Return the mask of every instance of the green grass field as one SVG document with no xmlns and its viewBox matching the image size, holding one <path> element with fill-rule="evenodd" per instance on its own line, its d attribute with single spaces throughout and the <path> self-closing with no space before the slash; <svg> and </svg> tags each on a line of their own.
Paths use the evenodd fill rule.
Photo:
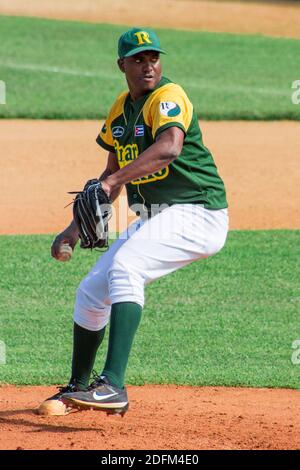
<svg viewBox="0 0 300 470">
<path fill-rule="evenodd" d="M 0 105 L 0 117 L 43 118 L 59 119 L 104 118 L 117 94 L 126 88 L 125 79 L 116 67 L 116 45 L 118 37 L 127 27 L 40 19 L 1 16 L 0 21 L 0 80 L 5 81 L 7 90 L 7 105 Z M 300 105 L 291 104 L 292 83 L 299 78 L 300 60 L 300 40 L 278 39 L 268 37 L 181 31 L 158 30 L 163 46 L 169 54 L 163 57 L 164 74 L 184 87 L 188 93 L 200 119 L 300 119 Z"/>
<path fill-rule="evenodd" d="M 231 231 L 225 249 L 213 258 L 193 264 L 148 286 L 146 290 L 146 305 L 131 357 L 127 378 L 129 384 L 166 383 L 205 385 L 262 386 L 300 388 L 300 367 L 291 363 L 293 341 L 300 338 L 299 308 L 300 296 L 300 266 L 297 260 L 299 249 L 300 231 Z M 0 383 L 43 384 L 64 383 L 68 378 L 71 355 L 72 315 L 75 288 L 99 254 L 77 249 L 71 263 L 59 263 L 49 257 L 50 236 L 1 236 L 0 295 L 1 308 L 0 327 L 0 340 L 5 342 L 7 350 L 7 364 L 0 366 Z M 101 349 L 98 360 L 98 371 L 103 362 L 105 347 Z"/>
</svg>

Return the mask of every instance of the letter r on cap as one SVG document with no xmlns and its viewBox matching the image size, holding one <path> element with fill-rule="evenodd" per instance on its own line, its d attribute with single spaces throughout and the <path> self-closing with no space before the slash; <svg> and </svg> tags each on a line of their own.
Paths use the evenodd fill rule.
<svg viewBox="0 0 300 470">
<path fill-rule="evenodd" d="M 141 31 L 133 34 L 136 35 L 138 40 L 138 45 L 142 45 L 146 43 L 152 44 L 152 42 L 149 38 L 149 34 L 148 33 L 144 31 Z"/>
</svg>

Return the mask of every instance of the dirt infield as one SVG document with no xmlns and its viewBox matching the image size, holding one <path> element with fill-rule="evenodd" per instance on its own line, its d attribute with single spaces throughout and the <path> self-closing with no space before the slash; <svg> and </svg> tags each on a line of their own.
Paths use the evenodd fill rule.
<svg viewBox="0 0 300 470">
<path fill-rule="evenodd" d="M 105 413 L 90 411 L 73 413 L 65 417 L 39 417 L 35 411 L 42 397 L 47 397 L 55 392 L 54 387 L 1 387 L 0 405 L 1 449 L 109 449 L 247 449 L 300 449 L 300 426 L 298 413 L 300 402 L 300 392 L 289 390 L 184 387 L 151 385 L 146 387 L 129 387 L 130 409 L 124 418 L 111 416 L 107 417 Z"/>
<path fill-rule="evenodd" d="M 1 163 L 0 177 L 2 192 L 0 203 L 0 234 L 28 234 L 58 232 L 71 220 L 71 207 L 63 209 L 72 199 L 67 191 L 80 189 L 87 178 L 95 177 L 100 174 L 105 165 L 106 153 L 95 142 L 95 137 L 102 124 L 96 121 L 58 121 L 2 120 L 1 125 L 1 153 L 6 157 Z M 299 144 L 300 122 L 202 122 L 201 126 L 203 130 L 205 144 L 212 150 L 220 172 L 226 183 L 230 207 L 231 229 L 253 229 L 300 228 L 300 211 L 299 162 L 297 149 Z M 127 224 L 127 217 L 122 217 L 116 228 L 121 231 Z M 11 199 L 11 181 L 19 188 Z M 16 135 L 21 143 L 16 145 Z M 126 206 L 119 213 L 125 214 Z M 126 204 L 126 197 L 121 201 Z"/>
<path fill-rule="evenodd" d="M 300 5 L 293 2 L 267 2 L 261 1 L 253 2 L 193 0 L 153 0 L 149 2 L 145 0 L 77 0 L 70 5 L 70 0 L 26 0 L 1 0 L 0 14 L 37 16 L 58 19 L 68 19 L 92 22 L 117 24 L 199 30 L 218 32 L 232 32 L 252 34 L 261 34 L 300 38 Z"/>
</svg>

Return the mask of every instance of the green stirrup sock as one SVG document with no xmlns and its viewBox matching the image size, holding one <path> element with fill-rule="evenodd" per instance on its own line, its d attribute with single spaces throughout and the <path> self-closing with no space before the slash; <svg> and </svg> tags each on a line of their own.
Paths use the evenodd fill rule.
<svg viewBox="0 0 300 470">
<path fill-rule="evenodd" d="M 134 337 L 140 322 L 142 311 L 142 307 L 138 304 L 130 302 L 113 303 L 111 311 L 110 328 L 108 352 L 106 362 L 102 374 L 106 376 L 112 384 L 120 388 L 123 388 L 124 384 L 125 373 Z"/>
<path fill-rule="evenodd" d="M 79 388 L 85 389 L 89 385 L 90 377 L 94 364 L 98 349 L 102 342 L 105 332 L 105 327 L 98 331 L 91 331 L 83 328 L 74 322 L 73 339 L 73 347 L 72 370 L 71 382 L 75 381 Z"/>
</svg>

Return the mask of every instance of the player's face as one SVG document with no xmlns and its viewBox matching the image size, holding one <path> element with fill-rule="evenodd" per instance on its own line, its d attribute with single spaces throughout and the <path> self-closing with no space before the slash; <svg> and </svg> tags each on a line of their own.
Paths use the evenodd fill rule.
<svg viewBox="0 0 300 470">
<path fill-rule="evenodd" d="M 141 96 L 154 89 L 160 80 L 162 72 L 159 53 L 154 51 L 144 51 L 127 58 L 119 59 L 119 68 L 125 73 L 127 81 L 131 94 L 135 100 L 136 99 Z"/>
</svg>

